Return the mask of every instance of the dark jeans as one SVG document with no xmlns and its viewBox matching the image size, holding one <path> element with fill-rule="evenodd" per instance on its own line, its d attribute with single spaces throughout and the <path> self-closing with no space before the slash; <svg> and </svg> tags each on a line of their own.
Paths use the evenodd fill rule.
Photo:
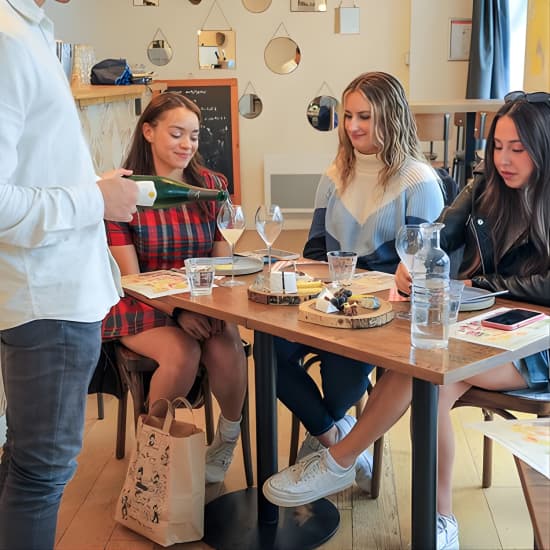
<svg viewBox="0 0 550 550">
<path fill-rule="evenodd" d="M 326 432 L 363 396 L 369 384 L 368 375 L 372 369 L 371 365 L 275 337 L 274 342 L 278 365 L 277 388 L 277 396 L 292 412 L 298 416 L 310 434 L 317 436 Z M 322 393 L 313 379 L 300 365 L 299 359 L 310 353 L 318 354 L 321 360 Z"/>
<path fill-rule="evenodd" d="M 1 332 L 1 365 L 7 400 L 7 437 L 0 467 L 0 550 L 51 550 L 54 546 L 58 509 L 65 486 L 76 470 L 76 458 L 81 449 L 88 384 L 98 361 L 101 339 L 101 323 L 82 323 L 52 320 L 38 320 Z"/>
</svg>

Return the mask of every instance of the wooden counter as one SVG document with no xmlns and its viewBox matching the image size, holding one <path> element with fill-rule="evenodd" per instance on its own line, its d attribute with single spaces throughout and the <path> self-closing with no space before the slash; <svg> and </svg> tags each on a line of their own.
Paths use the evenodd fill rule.
<svg viewBox="0 0 550 550">
<path fill-rule="evenodd" d="M 85 85 L 76 87 L 72 87 L 73 96 L 79 107 L 82 108 L 90 105 L 115 102 L 118 101 L 126 101 L 139 98 L 148 90 L 152 91 L 153 93 L 162 91 L 166 89 L 166 84 L 161 82 L 153 82 L 146 85 L 141 84 L 137 85 Z"/>
</svg>

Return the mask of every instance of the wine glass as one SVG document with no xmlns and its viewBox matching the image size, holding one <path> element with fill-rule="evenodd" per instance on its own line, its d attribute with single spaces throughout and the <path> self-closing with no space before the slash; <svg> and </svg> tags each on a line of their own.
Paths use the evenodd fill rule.
<svg viewBox="0 0 550 550">
<path fill-rule="evenodd" d="M 281 232 L 283 225 L 283 216 L 280 207 L 274 203 L 270 205 L 262 205 L 258 207 L 255 216 L 255 220 L 256 230 L 266 245 L 268 252 L 268 272 L 271 272 L 271 250 L 273 244 Z"/>
<path fill-rule="evenodd" d="M 421 226 L 418 224 L 405 224 L 398 231 L 395 241 L 395 248 L 401 260 L 412 276 L 414 268 L 415 255 L 420 251 L 423 245 L 423 239 Z M 400 312 L 396 316 L 403 319 L 411 319 L 411 314 L 406 312 Z"/>
<path fill-rule="evenodd" d="M 229 244 L 231 249 L 232 267 L 231 279 L 220 283 L 220 285 L 229 287 L 243 285 L 244 283 L 240 281 L 236 281 L 234 275 L 235 268 L 234 251 L 235 244 L 239 239 L 244 231 L 245 227 L 245 219 L 243 210 L 241 206 L 233 204 L 229 201 L 225 201 L 221 207 L 217 217 L 217 226 L 224 238 Z"/>
</svg>

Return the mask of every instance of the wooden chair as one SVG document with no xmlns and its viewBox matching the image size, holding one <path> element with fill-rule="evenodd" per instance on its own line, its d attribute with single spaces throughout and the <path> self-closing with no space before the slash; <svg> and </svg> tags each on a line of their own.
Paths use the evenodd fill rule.
<svg viewBox="0 0 550 550">
<path fill-rule="evenodd" d="M 414 115 L 415 117 L 418 138 L 422 142 L 429 142 L 430 146 L 430 150 L 426 155 L 431 164 L 435 167 L 439 167 L 449 171 L 450 167 L 449 162 L 450 122 L 451 113 L 418 113 Z M 443 161 L 436 162 L 436 156 L 434 152 L 434 142 L 443 142 Z"/>
<path fill-rule="evenodd" d="M 461 185 L 465 178 L 464 169 L 465 171 L 465 127 L 466 113 L 462 112 L 454 113 L 454 125 L 456 129 L 456 147 L 453 158 L 452 169 L 452 178 Z"/>
<path fill-rule="evenodd" d="M 455 403 L 455 407 L 468 406 L 482 408 L 484 420 L 491 421 L 495 413 L 506 419 L 513 419 L 517 418 L 509 411 L 534 414 L 540 417 L 550 417 L 550 392 L 546 390 L 537 390 L 529 389 L 507 392 L 491 391 L 472 387 Z M 484 435 L 482 487 L 487 488 L 491 486 L 492 480 L 492 439 Z"/>
<path fill-rule="evenodd" d="M 476 117 L 474 133 L 475 143 L 475 157 L 476 161 L 484 160 L 486 141 L 492 123 L 497 113 L 493 112 L 480 111 L 476 113 Z"/>
<path fill-rule="evenodd" d="M 382 469 L 383 451 L 383 437 L 381 437 L 374 443 L 373 456 L 373 474 L 370 494 L 372 499 L 376 499 L 379 495 Z M 291 437 L 289 455 L 289 466 L 295 464 L 297 457 L 299 441 L 300 420 L 296 415 L 292 414 Z M 313 365 L 320 362 L 319 356 L 315 354 L 310 354 L 306 360 L 302 359 L 302 367 L 307 371 Z M 358 419 L 363 411 L 365 396 L 355 404 L 356 416 Z M 382 375 L 383 369 L 376 367 L 376 378 Z M 371 391 L 373 386 L 369 383 L 367 390 L 367 395 Z"/>
<path fill-rule="evenodd" d="M 132 351 L 119 342 L 115 342 L 115 358 L 116 366 L 122 382 L 122 394 L 119 399 L 117 419 L 116 456 L 119 460 L 125 456 L 126 418 L 128 390 L 132 396 L 135 428 L 139 415 L 146 412 L 146 393 L 151 376 L 158 366 L 157 362 Z M 206 437 L 208 445 L 212 442 L 215 434 L 213 415 L 212 397 L 208 381 L 207 371 L 203 369 L 191 392 L 197 394 L 192 405 L 194 409 L 204 405 L 205 411 Z M 246 480 L 248 488 L 253 485 L 253 475 L 250 436 L 248 393 L 247 391 L 243 405 L 241 425 L 241 440 Z M 251 344 L 243 340 L 243 345 L 247 358 L 251 353 Z"/>
</svg>

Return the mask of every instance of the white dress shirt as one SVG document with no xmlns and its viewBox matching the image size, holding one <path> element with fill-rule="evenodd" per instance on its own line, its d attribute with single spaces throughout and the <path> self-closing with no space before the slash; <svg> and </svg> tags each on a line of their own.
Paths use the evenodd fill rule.
<svg viewBox="0 0 550 550">
<path fill-rule="evenodd" d="M 35 319 L 54 319 L 87 322 L 100 321 L 119 298 L 107 247 L 103 219 L 104 205 L 69 85 L 55 51 L 52 23 L 33 0 L 0 0 L 0 318 L 0 330 L 16 326 Z"/>
</svg>

